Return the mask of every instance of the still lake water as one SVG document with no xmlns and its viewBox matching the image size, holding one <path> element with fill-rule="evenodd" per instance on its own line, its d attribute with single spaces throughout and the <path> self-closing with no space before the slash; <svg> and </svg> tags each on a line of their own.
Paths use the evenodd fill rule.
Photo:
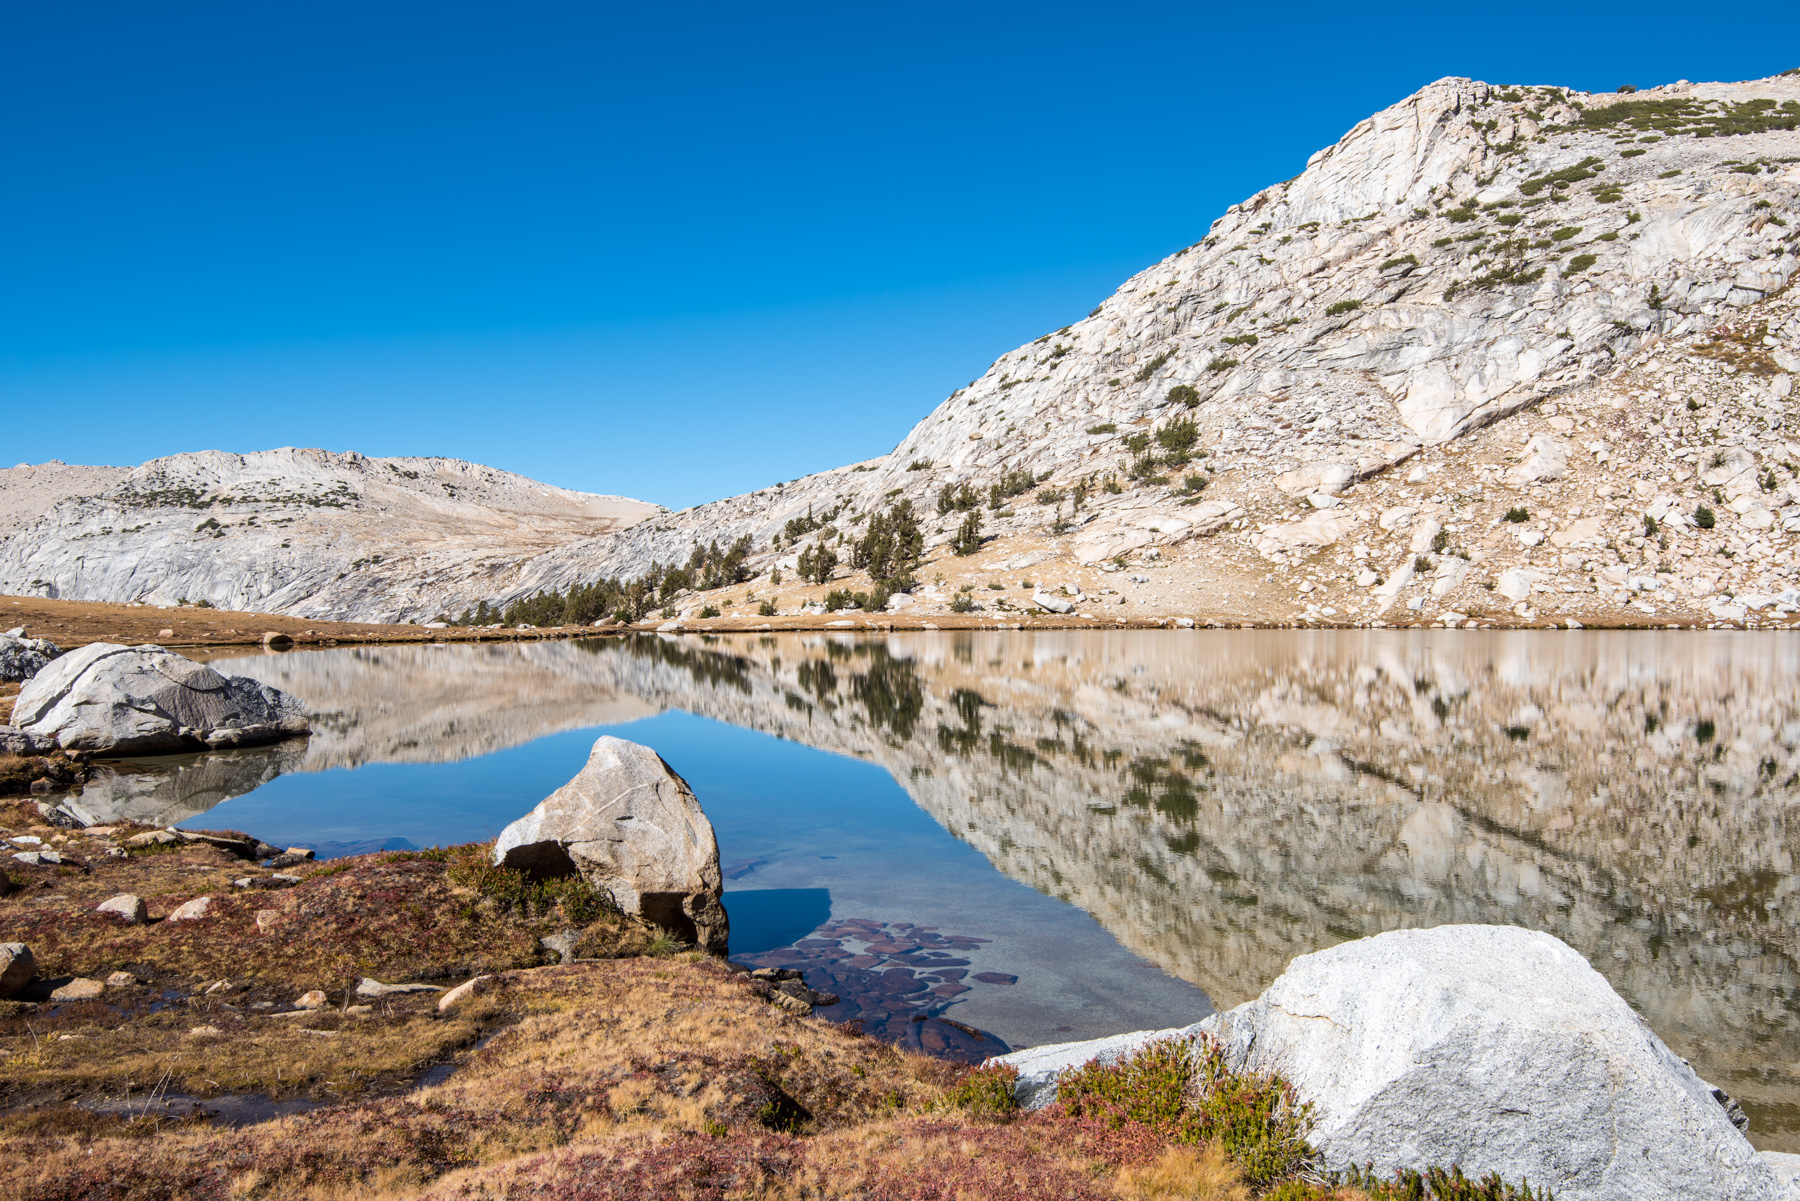
<svg viewBox="0 0 1800 1201">
<path fill-rule="evenodd" d="M 918 1043 L 918 1015 L 940 1015 L 1014 1047 L 1186 1022 L 1257 995 L 1295 955 L 1387 929 L 1459 922 L 1512 923 L 1555 933 L 1590 959 L 1678 1053 L 1745 1103 L 1759 1147 L 1800 1151 L 1800 1041 L 1795 852 L 1800 833 L 1800 640 L 1784 633 L 1547 631 L 1119 631 L 641 637 L 588 642 L 324 649 L 221 661 L 306 699 L 316 733 L 303 745 L 115 765 L 74 801 L 91 815 L 233 828 L 331 853 L 487 839 L 572 776 L 602 731 L 651 745 L 690 781 L 719 832 L 735 958 L 807 967 L 809 980 L 846 995 L 826 1016 L 860 1019 L 885 1036 Z"/>
</svg>

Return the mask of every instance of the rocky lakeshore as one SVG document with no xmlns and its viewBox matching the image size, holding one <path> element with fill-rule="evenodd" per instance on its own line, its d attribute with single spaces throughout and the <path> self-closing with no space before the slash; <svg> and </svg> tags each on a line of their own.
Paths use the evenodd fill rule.
<svg viewBox="0 0 1800 1201">
<path fill-rule="evenodd" d="M 1438 940 L 1540 939 L 1549 958 L 1517 982 L 1535 997 L 1498 1016 L 1478 964 L 1439 970 L 1440 980 L 1354 966 L 1391 936 L 1344 945 L 1302 985 L 1279 982 L 1259 1005 L 1293 1009 L 1297 986 L 1385 1019 L 1386 1037 L 1434 1040 L 1461 1106 L 1437 1123 L 1442 1145 L 1364 1119 L 1372 1175 L 1343 1163 L 1339 1096 L 1314 1080 L 1351 1062 L 1346 1048 L 1314 1048 L 1315 1068 L 1264 1033 L 1262 1060 L 1244 1059 L 1240 1010 L 1187 1030 L 1024 1052 L 980 1066 L 905 1049 L 814 1013 L 819 978 L 707 957 L 575 887 L 553 887 L 496 864 L 491 844 L 320 861 L 229 831 L 46 827 L 27 802 L 0 811 L 0 838 L 42 850 L 9 856 L 0 930 L 0 1182 L 19 1199 L 197 1197 L 856 1196 L 1297 1199 L 1714 1196 L 1788 1199 L 1783 1157 L 1757 1157 L 1732 1124 L 1733 1113 L 1654 1039 L 1582 961 L 1550 938 L 1497 927 L 1440 927 Z M 1595 1182 L 1565 1156 L 1571 1131 L 1577 1122 L 1598 1155 L 1611 1140 L 1661 1139 L 1661 1161 Z M 1621 1090 L 1579 1047 L 1595 1037 L 1649 1056 L 1665 1086 L 1632 1067 Z M 1455 1035 L 1460 1020 L 1537 1051 L 1500 1071 L 1490 1051 Z M 1405 990 L 1450 988 L 1476 1016 L 1423 1020 Z M 1668 1108 L 1658 1089 L 1674 1089 L 1693 1113 L 1659 1122 L 1606 1116 L 1607 1106 Z M 929 933 L 850 924 L 836 930 L 897 952 Z M 1455 1162 L 1500 1174 L 1482 1191 L 1425 1170 Z M 1521 1118 L 1502 1101 L 1536 1089 L 1557 1103 Z M 1392 1094 L 1429 1109 L 1434 1085 L 1412 1080 Z M 1591 1021 L 1559 1000 L 1565 991 L 1609 1018 Z M 1542 1043 L 1534 1023 L 1549 1020 L 1572 1044 Z M 1495 1120 L 1508 1127 L 1504 1144 L 1483 1133 Z M 1055 1104 L 1041 1085 L 1064 1072 Z M 1481 952 L 1490 973 L 1512 960 Z"/>
<path fill-rule="evenodd" d="M 317 860 L 312 847 L 272 845 L 244 832 L 81 821 L 67 804 L 20 800 L 0 807 L 0 1179 L 20 1198 L 282 1197 L 751 1196 L 1057 1196 L 1600 1201 L 1697 1195 L 1790 1201 L 1792 1157 L 1753 1150 L 1743 1108 L 1676 1056 L 1582 956 L 1553 936 L 1507 926 L 1447 925 L 1360 938 L 1295 960 L 1258 998 L 1200 1021 L 1091 1042 L 1014 1050 L 943 1011 L 973 986 L 1012 987 L 1014 976 L 966 970 L 984 940 L 912 924 L 834 917 L 793 945 L 728 960 L 729 921 L 717 838 L 694 790 L 650 747 L 602 735 L 579 773 L 487 843 Z M 24 736 L 104 749 L 304 731 L 297 701 L 279 688 L 220 674 L 162 649 L 93 644 L 41 664 L 20 692 Z"/>
</svg>

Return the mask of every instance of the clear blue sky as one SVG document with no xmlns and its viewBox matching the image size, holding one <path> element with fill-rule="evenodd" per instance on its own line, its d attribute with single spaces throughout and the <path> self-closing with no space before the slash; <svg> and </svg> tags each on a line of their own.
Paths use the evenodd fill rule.
<svg viewBox="0 0 1800 1201">
<path fill-rule="evenodd" d="M 1472 6 L 935 4 L 362 4 L 9 4 L 0 18 L 0 462 L 134 462 L 182 450 L 297 445 L 466 457 L 570 487 L 635 495 L 679 507 L 888 451 L 917 419 L 1006 350 L 1084 314 L 1129 274 L 1198 238 L 1225 205 L 1286 176 L 1362 117 L 1442 75 L 1587 87 L 1764 76 L 1800 64 L 1800 6 L 1770 4 L 1711 21 L 1690 4 Z"/>
</svg>

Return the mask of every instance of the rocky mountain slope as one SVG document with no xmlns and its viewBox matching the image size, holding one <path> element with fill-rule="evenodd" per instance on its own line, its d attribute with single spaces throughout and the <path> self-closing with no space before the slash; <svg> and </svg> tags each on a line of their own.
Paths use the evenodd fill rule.
<svg viewBox="0 0 1800 1201">
<path fill-rule="evenodd" d="M 77 599 L 169 605 L 184 599 L 226 608 L 367 621 L 424 620 L 468 597 L 512 589 L 521 562 L 547 549 L 613 532 L 666 510 L 643 502 L 561 489 L 477 464 L 445 458 L 371 458 L 358 454 L 286 448 L 243 455 L 208 450 L 156 460 L 134 469 L 20 465 L 0 475 L 0 591 Z"/>
<path fill-rule="evenodd" d="M 1229 209 L 1200 241 L 1135 276 L 1085 318 L 1011 352 L 936 408 L 888 455 L 677 513 L 560 491 L 464 463 L 296 453 L 181 456 L 149 465 L 97 495 L 73 496 L 0 542 L 0 590 L 96 599 L 189 598 L 307 615 L 409 620 L 683 561 L 699 546 L 750 539 L 758 600 L 736 591 L 672 598 L 678 611 L 753 613 L 772 593 L 783 613 L 867 579 L 842 569 L 823 587 L 794 587 L 799 551 L 860 536 L 872 514 L 903 498 L 927 518 L 926 589 L 893 602 L 919 616 L 947 610 L 959 585 L 998 585 L 989 612 L 1031 606 L 1013 590 L 1024 573 L 1108 606 L 1103 616 L 1308 621 L 1768 620 L 1800 610 L 1793 540 L 1800 535 L 1800 444 L 1790 426 L 1800 329 L 1792 283 L 1800 249 L 1800 73 L 1770 79 L 1599 94 L 1444 79 L 1359 124 L 1297 175 Z M 986 541 L 978 554 L 953 556 L 951 537 L 974 514 Z"/>
<path fill-rule="evenodd" d="M 1602 95 L 1444 79 L 1360 124 L 1293 178 L 1232 207 L 1201 241 L 1132 278 L 1084 319 L 1003 356 L 979 379 L 942 402 L 890 455 L 694 509 L 540 557 L 520 580 L 550 588 L 684 558 L 695 544 L 751 536 L 762 568 L 794 562 L 796 546 L 775 543 L 789 523 L 829 518 L 830 533 L 856 536 L 869 514 L 902 496 L 931 517 L 932 572 L 968 582 L 1028 570 L 1126 606 L 1108 614 L 1364 620 L 1396 617 L 1746 615 L 1745 603 L 1792 603 L 1800 497 L 1789 408 L 1800 343 L 1792 281 L 1800 232 L 1800 75 Z M 980 556 L 954 560 L 945 546 L 965 514 L 937 513 L 939 496 L 966 483 L 990 541 Z M 1101 567 L 1147 568 L 1129 580 Z"/>
</svg>

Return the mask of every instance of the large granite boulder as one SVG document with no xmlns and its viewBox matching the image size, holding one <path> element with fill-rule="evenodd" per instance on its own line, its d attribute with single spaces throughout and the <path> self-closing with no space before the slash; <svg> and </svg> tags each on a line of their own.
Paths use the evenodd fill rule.
<svg viewBox="0 0 1800 1201">
<path fill-rule="evenodd" d="M 1560 1201 L 1660 1201 L 1704 1197 L 1727 1201 L 1787 1201 L 1791 1193 L 1735 1126 L 1711 1088 L 1665 1045 L 1579 954 L 1553 936 L 1509 926 L 1444 926 L 1387 933 L 1297 958 L 1261 997 L 1174 1033 L 1214 1037 L 1237 1070 L 1281 1073 L 1314 1108 L 1313 1142 L 1331 1169 L 1371 1163 L 1377 1172 L 1458 1163 L 1470 1177 L 1496 1171 L 1505 1180 L 1551 1189 Z M 1080 1043 L 1006 1056 L 1022 1071 L 1017 1095 L 1041 1106 L 1054 1097 L 1051 1075 L 1083 1059 Z M 1117 1055 L 1132 1041 L 1116 1039 L 1095 1051 Z"/>
<path fill-rule="evenodd" d="M 47 640 L 27 637 L 23 628 L 16 628 L 0 635 L 0 682 L 19 682 L 30 679 L 47 664 L 62 654 L 60 648 Z"/>
<path fill-rule="evenodd" d="M 644 919 L 714 954 L 727 952 L 727 916 L 720 901 L 722 880 L 715 832 L 688 785 L 650 748 L 610 736 L 600 737 L 581 772 L 527 814 L 503 829 L 494 849 L 495 862 L 543 877 L 579 873 L 598 891 L 610 896 L 622 911 Z"/>
<path fill-rule="evenodd" d="M 126 646 L 96 642 L 55 659 L 22 687 L 13 707 L 13 725 L 40 741 L 52 738 L 60 747 L 124 755 L 257 745 L 308 732 L 301 701 L 277 689 L 248 678 L 229 677 L 156 645 Z"/>
</svg>

